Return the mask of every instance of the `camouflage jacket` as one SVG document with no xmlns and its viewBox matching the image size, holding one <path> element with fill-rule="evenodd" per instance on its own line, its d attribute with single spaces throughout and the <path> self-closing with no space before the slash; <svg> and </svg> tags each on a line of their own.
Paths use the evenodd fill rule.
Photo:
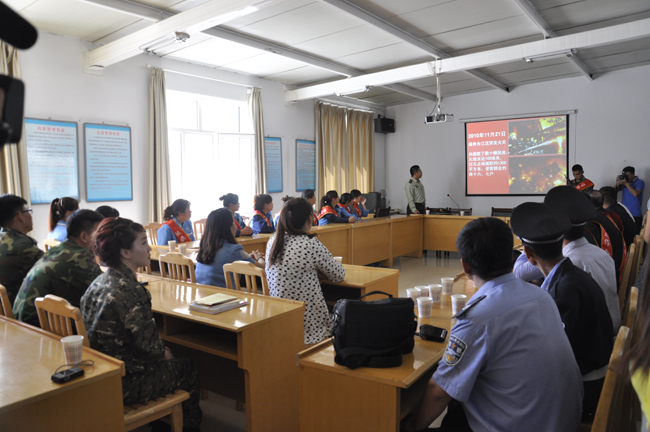
<svg viewBox="0 0 650 432">
<path fill-rule="evenodd" d="M 150 292 L 138 282 L 134 273 L 123 264 L 116 268 L 111 268 L 93 282 L 81 300 L 81 309 L 91 348 L 124 361 L 127 374 L 139 373 L 147 373 L 147 363 L 153 360 L 158 361 L 164 358 L 165 346 L 159 335 L 153 316 Z"/>
<path fill-rule="evenodd" d="M 32 238 L 16 230 L 8 228 L 0 228 L 0 284 L 4 285 L 7 290 L 10 301 L 13 304 L 23 281 L 25 277 L 37 261 L 43 256 L 44 252 L 37 247 L 37 242 Z"/>
<path fill-rule="evenodd" d="M 71 238 L 52 248 L 37 262 L 24 279 L 14 305 L 13 310 L 15 317 L 24 322 L 39 326 L 39 321 L 34 302 L 37 297 L 42 297 L 48 294 L 54 294 L 67 300 L 72 306 L 79 307 L 81 296 L 85 293 L 89 286 L 102 272 L 98 265 L 92 252 L 76 244 Z"/>
</svg>

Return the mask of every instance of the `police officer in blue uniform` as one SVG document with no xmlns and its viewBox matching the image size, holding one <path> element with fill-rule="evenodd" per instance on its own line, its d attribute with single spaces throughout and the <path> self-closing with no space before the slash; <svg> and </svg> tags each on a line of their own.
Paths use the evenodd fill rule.
<svg viewBox="0 0 650 432">
<path fill-rule="evenodd" d="M 516 278 L 512 273 L 512 231 L 503 221 L 493 218 L 481 218 L 468 223 L 459 234 L 456 244 L 465 274 L 479 288 L 466 307 L 454 317 L 458 320 L 451 331 L 448 345 L 417 410 L 403 421 L 402 428 L 406 431 L 418 431 L 426 428 L 449 406 L 449 411 L 439 431 L 527 431 L 574 432 L 580 423 L 582 399 L 582 379 L 556 306 L 551 297 L 540 288 Z M 453 398 L 462 406 L 461 415 L 449 405 Z M 466 417 L 466 426 L 460 425 L 463 411 Z"/>
<path fill-rule="evenodd" d="M 582 375 L 584 390 L 582 421 L 592 421 L 597 407 L 614 342 L 614 332 L 605 297 L 597 282 L 587 273 L 573 264 L 570 259 L 562 256 L 562 243 L 564 236 L 572 227 L 568 216 L 545 204 L 528 202 L 517 206 L 511 216 L 512 231 L 520 238 L 524 247 L 524 253 L 530 262 L 542 271 L 545 277 L 541 288 L 550 294 L 557 305 L 566 333 Z"/>
</svg>

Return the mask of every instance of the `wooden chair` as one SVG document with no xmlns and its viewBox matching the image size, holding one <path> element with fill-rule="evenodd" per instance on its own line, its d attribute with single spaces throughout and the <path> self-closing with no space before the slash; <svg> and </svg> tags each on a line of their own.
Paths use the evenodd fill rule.
<svg viewBox="0 0 650 432">
<path fill-rule="evenodd" d="M 634 283 L 632 268 L 634 263 L 636 262 L 635 258 L 636 254 L 636 245 L 632 244 L 628 252 L 623 273 L 621 277 L 621 281 L 619 287 L 619 307 L 622 316 L 629 294 L 629 288 L 632 283 Z"/>
<path fill-rule="evenodd" d="M 151 265 L 146 265 L 148 266 L 139 267 L 137 270 L 138 273 L 152 275 Z"/>
<path fill-rule="evenodd" d="M 46 239 L 44 240 L 43 241 L 44 249 L 46 252 L 50 250 L 49 249 L 60 244 L 61 242 L 55 239 Z"/>
<path fill-rule="evenodd" d="M 646 245 L 642 235 L 637 235 L 634 240 L 634 244 L 636 247 L 636 262 L 635 267 L 637 276 L 643 263 L 645 256 L 645 247 Z"/>
<path fill-rule="evenodd" d="M 596 432 L 623 431 L 623 424 L 628 416 L 627 412 L 633 408 L 630 406 L 623 406 L 623 402 L 626 383 L 626 378 L 619 373 L 620 361 L 630 347 L 630 329 L 625 326 L 621 326 L 619 330 L 611 357 L 591 431 Z M 626 385 L 631 386 L 628 382 Z"/>
<path fill-rule="evenodd" d="M 39 297 L 35 299 L 35 303 L 41 328 L 46 331 L 62 336 L 69 336 L 75 334 L 72 326 L 72 320 L 74 322 L 77 334 L 84 337 L 83 342 L 84 346 L 90 346 L 81 314 L 79 309 L 70 305 L 68 301 L 58 296 L 49 294 L 44 297 Z"/>
<path fill-rule="evenodd" d="M 638 287 L 631 287 L 629 299 L 624 315 L 622 317 L 622 324 L 630 329 L 630 340 L 633 340 L 634 336 L 635 325 L 637 313 L 638 300 L 639 292 Z"/>
<path fill-rule="evenodd" d="M 181 403 L 189 398 L 189 393 L 181 389 L 160 398 L 141 404 L 125 406 L 124 411 L 125 431 L 130 431 L 139 427 L 166 416 L 170 416 L 173 432 L 182 432 L 183 417 Z M 35 301 L 42 329 L 61 336 L 73 335 L 70 320 L 74 320 L 78 335 L 84 336 L 84 345 L 89 346 L 86 330 L 79 309 L 70 305 L 65 299 L 52 295 L 46 295 L 45 298 L 39 297 Z"/>
<path fill-rule="evenodd" d="M 514 209 L 512 208 L 498 208 L 492 207 L 491 210 L 491 216 L 494 217 L 510 217 Z"/>
<path fill-rule="evenodd" d="M 197 241 L 201 239 L 205 230 L 205 227 L 207 220 L 206 218 L 195 221 L 193 224 L 194 232 L 195 237 Z"/>
<path fill-rule="evenodd" d="M 147 233 L 148 240 L 150 245 L 157 245 L 158 243 L 157 236 L 157 232 L 159 228 L 160 228 L 162 224 L 155 222 L 153 222 L 148 225 L 144 226 L 145 229 Z"/>
<path fill-rule="evenodd" d="M 4 316 L 8 317 L 13 319 L 14 317 L 12 310 L 12 306 L 9 299 L 6 289 L 1 283 L 0 285 L 0 298 L 1 308 L 0 312 L 2 312 Z"/>
<path fill-rule="evenodd" d="M 194 263 L 192 260 L 177 252 L 171 252 L 160 256 L 159 260 L 161 275 L 164 278 L 187 282 L 196 283 L 196 279 L 194 267 Z"/>
<path fill-rule="evenodd" d="M 252 263 L 245 261 L 236 261 L 229 264 L 225 264 L 223 267 L 227 289 L 235 289 L 240 292 L 242 288 L 240 282 L 239 276 L 244 274 L 246 283 L 244 291 L 248 293 L 257 294 L 258 289 L 256 276 L 260 278 L 262 282 L 262 293 L 267 296 L 270 295 L 265 270 L 256 266 Z M 232 285 L 232 279 L 234 276 L 235 288 Z"/>
</svg>

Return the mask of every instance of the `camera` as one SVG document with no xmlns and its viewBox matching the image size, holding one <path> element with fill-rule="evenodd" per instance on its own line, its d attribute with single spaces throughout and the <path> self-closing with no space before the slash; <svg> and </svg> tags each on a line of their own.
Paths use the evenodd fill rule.
<svg viewBox="0 0 650 432">
<path fill-rule="evenodd" d="M 622 174 L 618 176 L 618 179 L 621 181 L 625 180 L 625 175 Z"/>
</svg>

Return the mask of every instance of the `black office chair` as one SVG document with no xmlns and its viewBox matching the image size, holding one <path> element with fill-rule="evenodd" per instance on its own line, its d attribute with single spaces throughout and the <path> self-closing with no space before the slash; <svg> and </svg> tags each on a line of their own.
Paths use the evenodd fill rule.
<svg viewBox="0 0 650 432">
<path fill-rule="evenodd" d="M 491 214 L 492 217 L 510 217 L 514 209 L 512 208 L 498 208 L 492 207 Z"/>
<path fill-rule="evenodd" d="M 386 208 L 382 208 L 378 207 L 376 211 L 375 217 L 386 217 L 390 215 L 391 207 Z"/>
</svg>

